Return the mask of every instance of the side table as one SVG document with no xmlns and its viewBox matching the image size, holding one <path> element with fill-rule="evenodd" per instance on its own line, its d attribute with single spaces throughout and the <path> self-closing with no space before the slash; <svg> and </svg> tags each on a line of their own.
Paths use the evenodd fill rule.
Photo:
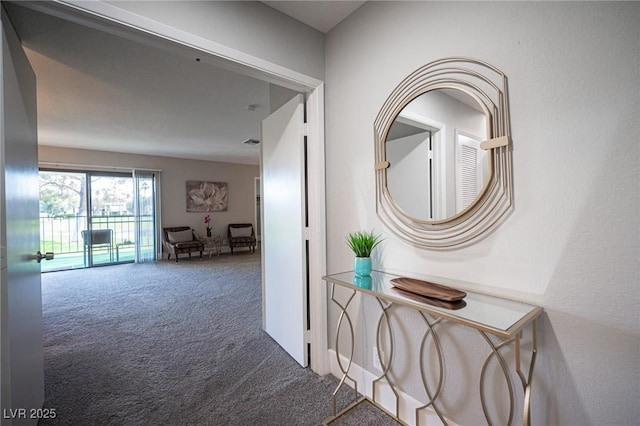
<svg viewBox="0 0 640 426">
<path fill-rule="evenodd" d="M 210 237 L 202 237 L 201 239 L 204 243 L 205 247 L 205 251 L 208 252 L 210 258 L 213 251 L 215 251 L 216 255 L 220 255 L 221 251 L 221 239 L 220 235 L 214 235 Z"/>
</svg>

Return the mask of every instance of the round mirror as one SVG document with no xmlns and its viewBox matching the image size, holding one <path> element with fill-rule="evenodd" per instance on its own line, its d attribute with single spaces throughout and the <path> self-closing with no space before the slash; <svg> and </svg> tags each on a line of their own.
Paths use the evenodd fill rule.
<svg viewBox="0 0 640 426">
<path fill-rule="evenodd" d="M 436 89 L 422 94 L 405 106 L 392 123 L 385 141 L 386 158 L 390 165 L 386 171 L 387 188 L 390 197 L 402 212 L 421 221 L 434 222 L 445 220 L 455 216 L 476 201 L 486 187 L 490 174 L 490 156 L 479 146 L 482 141 L 490 139 L 489 128 L 490 118 L 479 102 L 466 92 L 456 89 Z"/>
<path fill-rule="evenodd" d="M 376 210 L 383 223 L 399 237 L 417 246 L 436 249 L 446 249 L 467 245 L 496 227 L 512 208 L 510 132 L 506 75 L 488 63 L 474 59 L 454 57 L 441 59 L 427 64 L 405 78 L 387 98 L 374 123 L 376 155 Z"/>
</svg>

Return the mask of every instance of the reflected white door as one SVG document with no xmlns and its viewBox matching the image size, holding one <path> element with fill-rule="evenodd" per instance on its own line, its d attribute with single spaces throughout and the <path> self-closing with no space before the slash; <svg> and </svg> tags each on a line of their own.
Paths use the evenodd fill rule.
<svg viewBox="0 0 640 426">
<path fill-rule="evenodd" d="M 307 328 L 307 305 L 306 242 L 304 237 L 305 217 L 305 195 L 304 102 L 303 95 L 298 95 L 263 121 L 261 145 L 263 233 L 262 247 L 263 259 L 263 326 L 267 333 L 291 355 L 301 366 L 308 366 L 308 349 L 304 339 Z"/>
<path fill-rule="evenodd" d="M 3 8 L 1 8 L 2 44 L 2 139 L 3 165 L 0 176 L 2 181 L 0 241 L 6 250 L 3 254 L 2 283 L 0 298 L 1 352 L 2 368 L 1 372 L 3 424 L 36 424 L 38 419 L 29 419 L 29 409 L 41 409 L 44 399 L 43 348 L 40 266 L 35 259 L 39 246 L 37 141 L 35 76 L 22 49 L 18 38 Z M 26 408 L 26 412 L 14 411 Z"/>
</svg>

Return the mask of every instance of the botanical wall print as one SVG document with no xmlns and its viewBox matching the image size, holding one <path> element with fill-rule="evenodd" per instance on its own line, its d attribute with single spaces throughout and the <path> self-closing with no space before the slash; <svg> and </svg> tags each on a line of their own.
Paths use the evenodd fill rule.
<svg viewBox="0 0 640 426">
<path fill-rule="evenodd" d="M 186 198 L 187 212 L 217 212 L 226 211 L 228 207 L 228 191 L 226 182 L 186 181 Z"/>
</svg>

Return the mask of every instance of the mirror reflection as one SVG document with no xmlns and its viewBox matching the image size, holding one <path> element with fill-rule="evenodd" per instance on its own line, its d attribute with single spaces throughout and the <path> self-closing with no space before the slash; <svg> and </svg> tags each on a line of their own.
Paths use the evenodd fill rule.
<svg viewBox="0 0 640 426">
<path fill-rule="evenodd" d="M 432 90 L 420 95 L 407 105 L 395 119 L 388 133 L 385 143 L 386 160 L 391 164 L 386 170 L 386 185 L 390 196 L 400 209 L 410 216 L 423 221 L 441 221 L 456 215 L 477 200 L 490 176 L 489 154 L 480 148 L 480 142 L 491 138 L 489 116 L 472 96 L 458 88 Z"/>
</svg>

